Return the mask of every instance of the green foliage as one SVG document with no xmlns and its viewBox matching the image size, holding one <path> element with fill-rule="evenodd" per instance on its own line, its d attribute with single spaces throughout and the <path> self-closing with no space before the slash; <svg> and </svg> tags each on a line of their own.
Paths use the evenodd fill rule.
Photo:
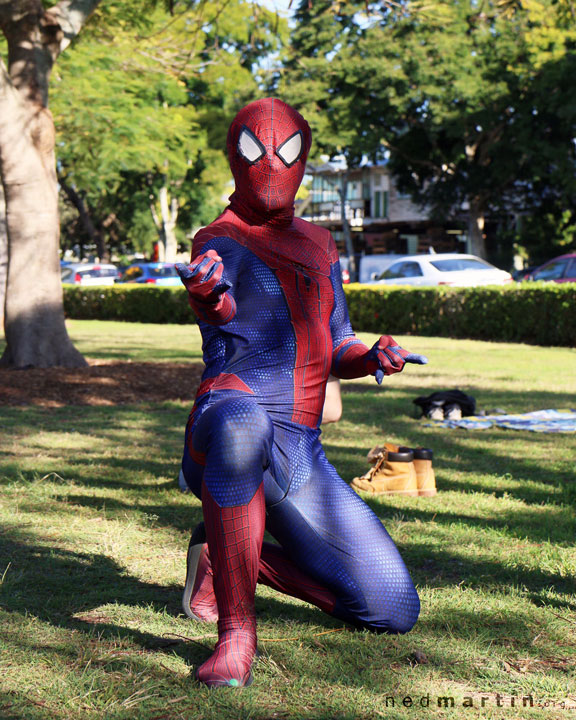
<svg viewBox="0 0 576 720">
<path fill-rule="evenodd" d="M 470 0 L 440 0 L 377 4 L 324 1 L 299 4 L 290 59 L 280 87 L 285 96 L 302 110 L 314 126 L 316 147 L 332 156 L 343 153 L 352 166 L 362 158 L 387 158 L 401 190 L 427 205 L 439 217 L 462 217 L 468 207 L 471 219 L 486 214 L 539 213 L 542 205 L 552 197 L 556 214 L 573 205 L 576 194 L 575 162 L 576 102 L 572 81 L 576 73 L 576 27 L 566 19 L 566 3 L 541 0 L 519 4 L 513 11 L 491 2 L 479 4 Z"/>
<path fill-rule="evenodd" d="M 178 48 L 173 48 L 176 38 L 169 36 L 153 42 L 140 40 L 133 29 L 117 25 L 103 39 L 87 38 L 77 44 L 72 52 L 63 55 L 54 75 L 52 93 L 52 108 L 58 133 L 59 160 L 69 180 L 90 195 L 114 194 L 122 181 L 122 172 L 161 173 L 175 179 L 185 174 L 191 160 L 206 144 L 206 139 L 198 125 L 196 110 L 189 104 L 186 84 L 173 70 Z M 150 16 L 150 21 L 158 29 L 168 20 L 160 11 Z M 163 53 L 162 41 L 169 46 Z"/>
<path fill-rule="evenodd" d="M 517 244 L 523 248 L 533 264 L 540 264 L 555 256 L 569 252 L 576 251 L 576 213 L 571 209 L 566 209 L 564 203 L 552 202 L 543 203 L 538 213 L 534 213 L 522 218 L 514 237 Z"/>
<path fill-rule="evenodd" d="M 178 227 L 182 237 L 210 220 L 223 209 L 230 174 L 224 154 L 226 129 L 237 109 L 260 93 L 253 69 L 270 52 L 277 52 L 287 29 L 286 21 L 246 0 L 188 3 L 173 3 L 172 14 L 159 3 L 143 4 L 130 0 L 102 3 L 77 44 L 62 56 L 54 72 L 51 105 L 56 122 L 59 174 L 82 196 L 99 230 L 111 240 L 138 248 L 159 229 L 148 216 L 152 205 L 159 217 L 158 192 L 165 186 L 178 205 Z"/>
<path fill-rule="evenodd" d="M 352 326 L 356 329 L 364 331 L 475 339 L 492 341 L 525 343 L 552 346 L 576 347 L 576 288 L 573 284 L 521 283 L 510 286 L 500 287 L 493 286 L 469 288 L 426 287 L 391 287 L 377 288 L 352 285 L 345 289 Z"/>
<path fill-rule="evenodd" d="M 356 331 L 461 338 L 558 346 L 576 346 L 576 288 L 569 284 L 523 283 L 505 287 L 452 288 L 440 287 L 375 287 L 356 284 L 344 287 L 352 326 Z M 65 310 L 67 317 L 79 319 L 120 320 L 132 322 L 159 323 L 196 323 L 195 317 L 187 303 L 184 289 L 132 285 L 108 287 L 64 287 Z"/>
<path fill-rule="evenodd" d="M 65 315 L 70 318 L 81 319 L 120 320 L 129 322 L 190 324 L 196 322 L 195 316 L 188 304 L 186 290 L 178 287 L 160 287 L 132 285 L 108 287 L 86 287 L 64 286 L 64 301 Z"/>
</svg>

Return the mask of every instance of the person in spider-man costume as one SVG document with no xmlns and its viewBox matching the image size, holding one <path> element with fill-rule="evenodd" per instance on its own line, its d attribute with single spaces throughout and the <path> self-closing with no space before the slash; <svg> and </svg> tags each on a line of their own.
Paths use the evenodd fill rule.
<svg viewBox="0 0 576 720">
<path fill-rule="evenodd" d="M 256 650 L 255 588 L 258 581 L 312 603 L 340 620 L 379 632 L 404 633 L 411 629 L 419 613 L 419 597 L 398 551 L 379 519 L 328 463 L 319 440 L 325 386 L 330 373 L 339 378 L 355 378 L 373 374 L 380 383 L 384 375 L 401 371 L 405 362 L 425 363 L 427 358 L 404 351 L 390 336 L 384 336 L 370 349 L 356 338 L 350 326 L 335 243 L 328 231 L 294 216 L 294 198 L 303 177 L 311 140 L 310 127 L 298 112 L 276 98 L 253 102 L 240 111 L 230 126 L 226 145 L 236 187 L 226 211 L 194 238 L 191 264 L 177 266 L 202 330 L 205 371 L 187 427 L 182 472 L 190 488 L 201 500 L 205 524 L 196 531 L 190 542 L 184 605 L 188 615 L 199 620 L 218 621 L 218 640 L 213 655 L 196 670 L 197 679 L 209 686 L 243 686 L 252 682 L 251 667 Z M 265 527 L 279 544 L 262 543 Z"/>
</svg>

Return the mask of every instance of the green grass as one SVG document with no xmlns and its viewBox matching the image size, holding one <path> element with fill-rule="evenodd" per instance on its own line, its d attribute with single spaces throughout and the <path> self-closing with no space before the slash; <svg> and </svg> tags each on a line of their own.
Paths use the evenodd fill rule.
<svg viewBox="0 0 576 720">
<path fill-rule="evenodd" d="M 175 489 L 188 404 L 174 402 L 120 407 L 0 408 L 0 718 L 46 719 L 253 719 L 492 718 L 566 718 L 576 710 L 521 708 L 523 696 L 532 695 L 536 704 L 551 701 L 576 703 L 576 559 L 574 529 L 576 435 L 551 435 L 500 430 L 464 431 L 429 427 L 414 417 L 412 399 L 439 389 L 458 388 L 475 396 L 479 407 L 522 411 L 575 406 L 576 351 L 571 350 L 432 338 L 397 337 L 406 348 L 429 355 L 430 364 L 384 380 L 382 388 L 369 379 L 344 382 L 344 420 L 325 428 L 322 439 L 329 458 L 346 480 L 366 471 L 365 452 L 383 440 L 434 448 L 439 494 L 433 498 L 392 498 L 370 501 L 401 550 L 421 594 L 422 614 L 411 634 L 395 637 L 352 631 L 312 607 L 260 587 L 257 596 L 261 653 L 252 687 L 241 691 L 210 691 L 195 684 L 192 669 L 206 658 L 215 639 L 215 625 L 193 625 L 179 610 L 189 529 L 202 517 L 199 501 Z M 196 361 L 201 351 L 196 326 L 159 326 L 73 321 L 68 326 L 76 345 L 90 357 L 155 361 Z M 455 708 L 437 707 L 441 696 L 454 698 Z"/>
</svg>

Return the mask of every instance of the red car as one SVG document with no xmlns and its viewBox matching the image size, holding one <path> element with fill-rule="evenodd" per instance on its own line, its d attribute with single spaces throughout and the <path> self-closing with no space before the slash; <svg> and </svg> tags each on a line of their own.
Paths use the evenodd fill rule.
<svg viewBox="0 0 576 720">
<path fill-rule="evenodd" d="M 560 283 L 567 282 L 576 282 L 576 253 L 570 253 L 555 258 L 545 263 L 530 273 L 526 279 L 537 281 L 551 281 Z"/>
</svg>

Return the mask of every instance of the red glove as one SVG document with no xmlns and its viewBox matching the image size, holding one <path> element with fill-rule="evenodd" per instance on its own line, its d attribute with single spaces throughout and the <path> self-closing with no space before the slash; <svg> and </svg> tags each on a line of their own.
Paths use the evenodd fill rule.
<svg viewBox="0 0 576 720">
<path fill-rule="evenodd" d="M 211 249 L 199 256 L 188 266 L 181 264 L 174 265 L 183 283 L 190 294 L 195 300 L 205 303 L 217 303 L 222 294 L 231 287 L 227 281 L 221 282 L 224 267 L 221 258 L 215 250 Z"/>
<path fill-rule="evenodd" d="M 390 375 L 396 373 L 401 372 L 406 362 L 420 364 L 427 364 L 428 360 L 425 356 L 412 353 L 401 348 L 395 340 L 390 335 L 383 335 L 380 339 L 371 349 L 366 359 L 366 366 L 370 374 L 374 374 L 379 385 L 382 381 L 384 375 Z"/>
</svg>

